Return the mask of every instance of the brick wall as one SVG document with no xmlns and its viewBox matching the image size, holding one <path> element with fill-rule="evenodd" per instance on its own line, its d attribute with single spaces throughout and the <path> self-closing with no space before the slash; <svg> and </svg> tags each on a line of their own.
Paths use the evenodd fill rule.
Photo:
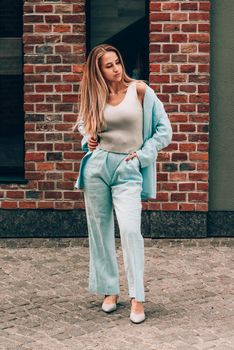
<svg viewBox="0 0 234 350">
<path fill-rule="evenodd" d="M 80 144 L 81 136 L 70 131 L 76 119 L 79 82 L 82 76 L 82 65 L 85 60 L 85 1 L 71 0 L 52 1 L 32 0 L 24 3 L 24 41 L 25 121 L 25 173 L 28 184 L 9 184 L 0 186 L 1 208 L 8 209 L 24 208 L 31 209 L 71 209 L 84 208 L 83 194 L 73 188 L 79 169 L 79 163 L 84 154 L 81 150 Z M 150 1 L 150 84 L 163 102 L 171 120 L 174 132 L 172 144 L 158 155 L 158 198 L 143 203 L 143 209 L 154 210 L 208 211 L 208 134 L 209 112 L 209 1 L 187 1 Z"/>
<path fill-rule="evenodd" d="M 158 196 L 156 201 L 148 204 L 150 209 L 193 211 L 208 211 L 208 134 L 209 112 L 209 85 L 210 37 L 210 1 L 181 1 L 151 1 L 150 6 L 150 83 L 164 104 L 172 123 L 174 135 L 172 144 L 159 154 L 158 161 Z"/>
</svg>

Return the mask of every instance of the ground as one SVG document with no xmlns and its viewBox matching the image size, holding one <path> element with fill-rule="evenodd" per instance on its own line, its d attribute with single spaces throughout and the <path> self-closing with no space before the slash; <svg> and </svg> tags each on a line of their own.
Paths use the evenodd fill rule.
<svg viewBox="0 0 234 350">
<path fill-rule="evenodd" d="M 88 238 L 58 239 L 35 239 L 0 239 L 0 350 L 7 350 L 74 350 L 146 350 L 169 350 L 176 349 L 183 350 L 208 349 L 223 350 L 234 349 L 234 314 L 233 251 L 234 239 L 230 238 L 192 239 L 188 240 L 152 239 L 145 238 L 145 288 L 146 296 L 145 307 L 146 319 L 144 323 L 135 326 L 129 319 L 130 306 L 124 269 L 120 240 L 116 238 L 116 249 L 120 272 L 120 297 L 117 311 L 107 315 L 101 309 L 103 296 L 88 293 Z"/>
</svg>

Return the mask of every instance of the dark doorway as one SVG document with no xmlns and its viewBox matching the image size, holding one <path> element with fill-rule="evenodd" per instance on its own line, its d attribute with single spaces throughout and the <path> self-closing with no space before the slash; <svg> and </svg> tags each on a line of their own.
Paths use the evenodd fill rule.
<svg viewBox="0 0 234 350">
<path fill-rule="evenodd" d="M 24 123 L 23 100 L 23 81 L 22 58 L 23 11 L 23 0 L 1 0 L 0 3 L 0 102 L 1 114 L 0 137 L 0 182 L 13 182 L 16 180 L 23 179 L 24 175 Z"/>
<path fill-rule="evenodd" d="M 136 79 L 145 79 L 148 83 L 149 69 L 149 1 L 135 0 L 136 1 L 121 0 L 117 2 L 113 0 L 110 1 L 104 0 L 97 1 L 93 0 L 88 0 L 86 9 L 87 21 L 87 43 L 87 55 L 94 46 L 103 43 L 107 43 L 113 45 L 120 51 L 124 61 L 128 75 Z"/>
</svg>

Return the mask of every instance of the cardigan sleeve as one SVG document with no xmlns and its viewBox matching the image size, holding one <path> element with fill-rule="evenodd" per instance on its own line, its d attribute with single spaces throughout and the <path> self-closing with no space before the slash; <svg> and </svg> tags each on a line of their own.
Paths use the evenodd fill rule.
<svg viewBox="0 0 234 350">
<path fill-rule="evenodd" d="M 87 144 L 88 146 L 88 140 L 90 137 L 91 136 L 87 133 L 85 133 L 84 128 L 84 123 L 82 119 L 78 122 L 78 124 L 77 128 L 79 132 L 83 137 L 81 141 L 81 147 L 84 152 L 88 152 L 89 150 Z"/>
<path fill-rule="evenodd" d="M 163 104 L 155 94 L 155 98 L 152 110 L 153 135 L 143 143 L 143 145 L 140 150 L 137 150 L 136 153 L 140 161 L 141 167 L 146 167 L 152 163 L 157 157 L 159 151 L 167 146 L 171 143 L 172 137 L 172 129 L 170 121 L 164 108 Z"/>
</svg>

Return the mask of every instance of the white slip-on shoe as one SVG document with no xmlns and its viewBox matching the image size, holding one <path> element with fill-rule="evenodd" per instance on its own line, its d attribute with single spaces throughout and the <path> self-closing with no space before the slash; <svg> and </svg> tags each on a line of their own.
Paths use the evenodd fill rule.
<svg viewBox="0 0 234 350">
<path fill-rule="evenodd" d="M 102 304 L 102 310 L 108 313 L 109 313 L 116 310 L 117 308 L 117 304 L 118 294 L 116 297 L 116 302 L 114 303 L 106 303 L 105 300 Z M 105 299 L 107 296 L 109 295 L 105 295 Z"/>
<path fill-rule="evenodd" d="M 136 324 L 143 322 L 145 319 L 145 314 L 144 312 L 138 313 L 134 312 L 131 310 L 130 316 L 130 320 L 134 323 L 138 323 Z M 133 299 L 135 298 L 131 298 L 130 303 L 132 307 L 132 299 Z"/>
</svg>

